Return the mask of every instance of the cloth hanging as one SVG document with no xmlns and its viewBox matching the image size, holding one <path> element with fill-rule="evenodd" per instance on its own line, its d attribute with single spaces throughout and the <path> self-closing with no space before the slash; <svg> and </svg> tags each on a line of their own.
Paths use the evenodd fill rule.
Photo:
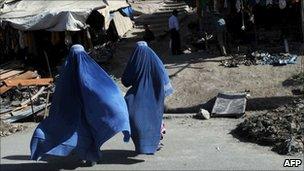
<svg viewBox="0 0 304 171">
<path fill-rule="evenodd" d="M 49 116 L 39 124 L 34 132 L 31 142 L 31 159 L 37 160 L 45 154 L 59 156 L 67 156 L 73 151 L 80 159 L 94 161 L 100 160 L 100 147 L 109 139 L 117 133 L 122 131 L 124 135 L 124 141 L 128 141 L 130 137 L 130 131 L 129 118 L 126 103 L 118 87 L 105 71 L 101 68 L 95 62 L 84 50 L 83 46 L 79 45 L 73 45 L 65 63 L 62 68 L 59 80 L 56 83 L 56 87 Z"/>
<path fill-rule="evenodd" d="M 228 4 L 227 0 L 225 0 L 224 3 L 224 8 L 228 8 Z"/>
<path fill-rule="evenodd" d="M 60 43 L 60 37 L 59 32 L 52 32 L 51 35 L 51 39 L 52 45 L 58 45 L 56 44 Z"/>
<path fill-rule="evenodd" d="M 272 5 L 273 4 L 272 0 L 266 0 L 266 7 L 268 5 Z"/>
<path fill-rule="evenodd" d="M 161 130 L 162 118 L 164 110 L 164 101 L 165 97 L 172 94 L 173 90 L 167 73 L 162 62 L 152 49 L 143 41 L 138 42 L 134 51 L 128 62 L 127 66 L 123 74 L 122 79 L 123 85 L 130 88 L 125 96 L 130 116 L 130 123 L 132 135 L 132 139 L 135 145 L 135 148 L 138 153 L 149 154 L 153 154 L 157 150 L 161 136 Z"/>
<path fill-rule="evenodd" d="M 284 9 L 285 8 L 287 4 L 286 5 L 286 0 L 279 0 L 279 7 L 280 9 Z"/>
<path fill-rule="evenodd" d="M 236 6 L 237 12 L 240 12 L 241 10 L 241 4 L 240 0 L 237 0 L 236 2 Z"/>
</svg>

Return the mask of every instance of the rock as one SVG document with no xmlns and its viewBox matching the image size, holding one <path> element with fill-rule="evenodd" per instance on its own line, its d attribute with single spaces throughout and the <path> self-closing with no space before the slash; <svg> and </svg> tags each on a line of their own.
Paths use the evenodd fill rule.
<svg viewBox="0 0 304 171">
<path fill-rule="evenodd" d="M 206 120 L 210 119 L 210 114 L 207 110 L 203 109 L 199 109 L 201 110 L 196 114 L 196 118 L 201 119 L 206 119 Z"/>
</svg>

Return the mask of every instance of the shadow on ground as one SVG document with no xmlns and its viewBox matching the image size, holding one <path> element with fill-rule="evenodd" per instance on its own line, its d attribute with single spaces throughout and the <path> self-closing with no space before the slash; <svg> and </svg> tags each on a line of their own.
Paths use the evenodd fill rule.
<svg viewBox="0 0 304 171">
<path fill-rule="evenodd" d="M 129 157 L 134 157 L 138 154 L 134 151 L 124 150 L 103 150 L 102 153 L 102 160 L 98 163 L 101 164 L 123 164 L 127 165 L 134 164 L 142 162 L 145 160 L 133 159 Z"/>
<path fill-rule="evenodd" d="M 271 110 L 290 103 L 297 99 L 299 97 L 293 96 L 282 96 L 278 97 L 274 97 L 258 98 L 251 98 L 247 100 L 246 111 L 254 111 Z M 167 108 L 165 109 L 165 113 L 196 113 L 202 108 L 211 112 L 215 102 L 216 98 L 217 97 L 215 97 L 204 103 L 197 105 L 188 107 L 180 108 Z"/>
<path fill-rule="evenodd" d="M 73 170 L 79 167 L 84 167 L 80 164 L 80 160 L 78 160 L 75 156 L 63 157 L 55 157 L 49 156 L 41 160 L 47 162 L 45 163 L 39 163 L 34 161 L 31 163 L 6 164 L 1 164 L 0 166 L 0 170 L 3 171 L 29 170 L 39 170 L 43 171 L 52 170 L 52 171 L 64 169 L 69 170 Z M 124 150 L 103 150 L 102 153 L 102 157 L 98 164 L 103 165 L 110 164 L 114 164 L 129 165 L 144 162 L 144 160 L 130 158 L 130 157 L 134 157 L 137 155 L 134 151 Z M 25 155 L 15 155 L 11 156 L 7 156 L 2 158 L 5 159 L 10 160 L 25 161 L 29 161 L 30 157 L 31 156 Z"/>
</svg>

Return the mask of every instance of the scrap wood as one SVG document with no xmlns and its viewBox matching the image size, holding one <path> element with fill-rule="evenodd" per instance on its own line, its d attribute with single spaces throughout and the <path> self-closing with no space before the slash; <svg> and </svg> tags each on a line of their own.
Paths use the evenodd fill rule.
<svg viewBox="0 0 304 171">
<path fill-rule="evenodd" d="M 14 111 L 15 112 L 19 110 L 21 110 L 27 107 L 29 105 L 25 104 L 27 105 L 23 105 L 15 108 L 10 112 L 12 116 Z"/>
<path fill-rule="evenodd" d="M 0 111 L 0 115 L 9 113 L 9 112 L 13 110 L 13 108 L 8 108 L 2 109 L 1 107 Z"/>
<path fill-rule="evenodd" d="M 43 87 L 41 87 L 39 91 L 34 95 L 30 98 L 32 99 L 25 100 L 25 101 L 19 104 L 22 106 L 23 106 L 27 104 L 35 99 L 41 94 L 42 94 L 45 89 L 44 85 Z"/>
<path fill-rule="evenodd" d="M 8 86 L 24 86 L 41 85 L 49 85 L 53 82 L 53 78 L 43 78 L 39 79 L 17 79 L 5 80 L 5 84 Z"/>
<path fill-rule="evenodd" d="M 24 72 L 23 70 L 12 70 L 14 71 L 10 71 L 6 73 L 0 75 L 0 80 L 2 81 L 6 79 L 14 76 L 20 74 Z"/>
<path fill-rule="evenodd" d="M 50 104 L 50 103 L 46 105 L 44 104 L 42 104 L 38 106 L 34 106 L 33 109 L 34 109 L 34 113 L 32 111 L 31 107 L 29 107 L 25 110 L 14 112 L 11 114 L 14 115 L 10 117 L 3 120 L 4 123 L 11 123 L 16 121 L 27 117 L 44 109 L 47 105 L 47 108 Z"/>
<path fill-rule="evenodd" d="M 0 68 L 0 74 L 3 74 L 8 72 L 22 67 L 22 63 L 21 65 L 20 61 L 15 61 L 7 63 L 0 65 L 1 70 Z"/>
<path fill-rule="evenodd" d="M 9 69 L 2 69 L 0 70 L 0 74 L 2 74 L 6 73 L 15 69 L 16 68 L 13 68 Z"/>
<path fill-rule="evenodd" d="M 3 119 L 3 117 L 7 116 L 11 117 L 9 116 L 14 116 L 14 112 L 16 112 L 22 110 L 27 107 L 29 106 L 27 104 L 25 105 L 14 108 L 11 108 L 5 112 L 1 113 L 1 119 Z"/>
<path fill-rule="evenodd" d="M 28 79 L 37 78 L 39 76 L 36 72 L 30 71 L 28 71 L 24 73 L 13 77 L 7 78 L 10 79 Z M 13 87 L 6 86 L 8 85 L 4 85 L 0 87 L 0 94 L 2 94 L 6 92 L 12 88 Z M 4 81 L 6 81 L 5 79 Z"/>
</svg>

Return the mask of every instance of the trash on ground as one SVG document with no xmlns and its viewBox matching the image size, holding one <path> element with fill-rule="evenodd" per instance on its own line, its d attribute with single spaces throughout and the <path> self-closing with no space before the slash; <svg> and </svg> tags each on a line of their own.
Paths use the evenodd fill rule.
<svg viewBox="0 0 304 171">
<path fill-rule="evenodd" d="M 26 126 L 13 124 L 4 123 L 4 122 L 0 120 L 0 137 L 8 136 L 12 134 L 23 130 L 27 128 Z"/>
<path fill-rule="evenodd" d="M 304 98 L 295 101 L 291 104 L 280 107 L 276 109 L 263 114 L 255 115 L 245 119 L 245 121 L 238 125 L 237 129 L 234 131 L 237 135 L 247 139 L 253 142 L 256 142 L 260 144 L 264 144 L 273 146 L 273 150 L 281 154 L 288 155 L 292 155 L 300 153 L 303 153 L 304 147 L 303 143 L 304 141 Z"/>
<path fill-rule="evenodd" d="M 222 117 L 228 116 L 232 116 L 239 117 L 245 114 L 246 104 L 247 100 L 246 97 L 246 93 L 219 93 L 217 97 L 214 105 L 212 111 L 212 116 L 224 116 Z"/>
<path fill-rule="evenodd" d="M 291 64 L 296 64 L 297 62 L 298 56 L 296 55 L 291 54 L 287 53 L 274 54 L 272 55 L 267 52 L 255 51 L 248 55 L 241 55 L 237 54 L 232 56 L 230 59 L 224 60 L 221 63 L 222 66 L 229 67 L 237 67 L 240 65 L 250 66 L 253 65 L 272 65 L 277 66 Z"/>
</svg>

